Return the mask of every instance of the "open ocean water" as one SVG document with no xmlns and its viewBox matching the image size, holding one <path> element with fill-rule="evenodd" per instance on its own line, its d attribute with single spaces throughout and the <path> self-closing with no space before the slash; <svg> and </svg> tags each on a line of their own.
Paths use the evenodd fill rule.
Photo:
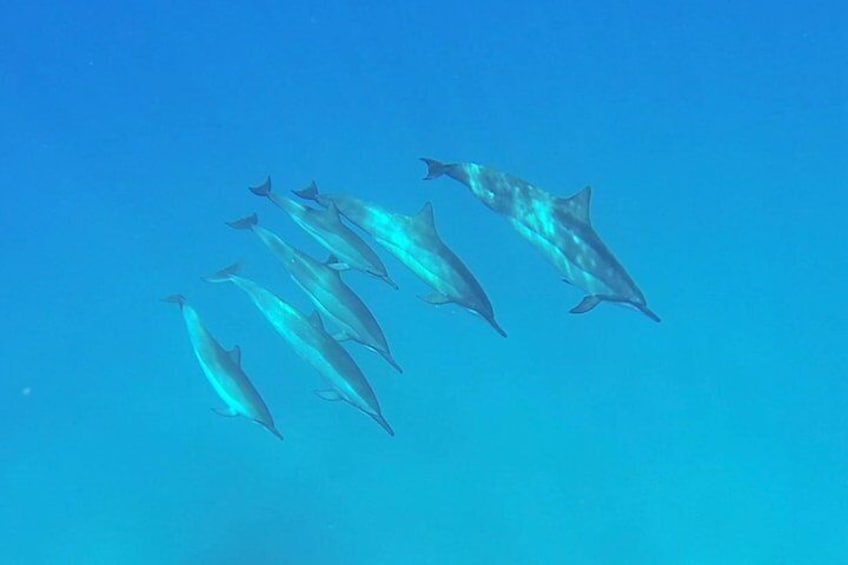
<svg viewBox="0 0 848 565">
<path fill-rule="evenodd" d="M 848 9 L 840 2 L 599 3 L 513 2 L 296 3 L 34 2 L 0 5 L 0 177 L 3 229 L 0 334 L 0 563 L 11 565 L 807 564 L 848 564 L 848 237 Z M 404 375 L 361 346 L 345 344 L 373 385 L 395 438 L 350 406 L 316 398 L 323 381 L 274 332 L 237 288 L 205 283 L 200 277 L 240 260 L 246 274 L 307 313 L 311 303 L 253 236 L 228 229 L 223 223 L 256 211 L 262 224 L 318 259 L 327 254 L 282 212 L 246 191 L 269 175 L 281 195 L 315 180 L 323 191 L 348 193 L 411 215 L 431 200 L 438 231 L 480 281 L 508 338 L 457 306 L 430 306 L 415 297 L 429 291 L 410 271 L 376 245 L 400 291 L 355 272 L 342 274 L 377 316 Z M 568 312 L 583 297 L 506 223 L 450 178 L 424 182 L 423 157 L 488 164 L 563 197 L 592 185 L 592 224 L 636 281 L 663 322 L 606 303 L 579 317 Z M 159 298 L 183 293 L 224 347 L 241 346 L 244 366 L 286 436 L 283 443 L 247 419 L 218 417 L 209 409 L 222 407 L 193 356 L 179 310 Z"/>
</svg>

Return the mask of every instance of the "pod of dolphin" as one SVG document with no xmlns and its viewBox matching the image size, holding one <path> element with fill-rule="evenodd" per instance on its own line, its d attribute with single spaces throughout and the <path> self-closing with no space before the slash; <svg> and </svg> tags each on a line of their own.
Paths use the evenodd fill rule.
<svg viewBox="0 0 848 565">
<path fill-rule="evenodd" d="M 269 290 L 242 276 L 237 263 L 203 279 L 211 283 L 230 283 L 243 291 L 279 336 L 328 383 L 329 389 L 315 391 L 321 399 L 346 402 L 375 420 L 390 436 L 395 434 L 382 413 L 375 391 L 343 343 L 354 342 L 376 352 L 399 373 L 404 371 L 394 359 L 382 329 L 367 305 L 342 279 L 343 271 L 363 272 L 397 289 L 380 257 L 349 224 L 359 229 L 426 283 L 433 291 L 420 299 L 434 305 L 454 303 L 483 318 L 501 337 L 507 335 L 495 319 L 493 306 L 475 276 L 438 235 L 431 203 L 427 201 L 416 215 L 408 216 L 348 195 L 320 193 L 315 182 L 293 194 L 318 206 L 311 207 L 271 191 L 270 176 L 263 185 L 248 188 L 253 194 L 270 200 L 327 251 L 329 257 L 323 262 L 290 245 L 277 234 L 260 225 L 256 213 L 227 223 L 232 229 L 252 232 L 279 262 L 316 308 L 311 314 L 303 313 Z M 426 181 L 446 176 L 466 186 L 485 206 L 506 217 L 512 227 L 529 242 L 556 268 L 563 280 L 586 293 L 570 313 L 586 313 L 604 301 L 634 308 L 658 323 L 660 319 L 648 306 L 643 293 L 591 226 L 589 186 L 567 198 L 556 197 L 519 178 L 475 163 L 445 163 L 422 157 L 427 167 Z M 180 306 L 194 354 L 204 374 L 225 407 L 212 410 L 222 416 L 239 416 L 252 420 L 282 439 L 269 410 L 242 367 L 239 346 L 227 351 L 210 333 L 195 310 L 182 295 L 174 295 L 162 299 Z M 336 328 L 332 334 L 325 325 L 324 318 Z"/>
</svg>

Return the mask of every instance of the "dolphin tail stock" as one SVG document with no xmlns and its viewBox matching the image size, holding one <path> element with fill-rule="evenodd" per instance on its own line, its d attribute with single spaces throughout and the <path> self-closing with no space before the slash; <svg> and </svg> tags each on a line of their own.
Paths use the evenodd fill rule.
<svg viewBox="0 0 848 565">
<path fill-rule="evenodd" d="M 183 295 L 179 294 L 174 294 L 161 299 L 162 302 L 178 304 L 181 308 L 186 303 L 186 299 Z"/>
<path fill-rule="evenodd" d="M 271 194 L 271 180 L 270 176 L 268 176 L 263 184 L 255 186 L 248 186 L 249 191 L 258 196 L 267 197 Z"/>
<path fill-rule="evenodd" d="M 421 159 L 428 167 L 427 173 L 423 180 L 431 180 L 439 177 L 447 173 L 450 165 L 441 162 L 434 159 L 426 158 L 422 157 Z"/>
<path fill-rule="evenodd" d="M 241 264 L 237 262 L 226 267 L 211 275 L 206 276 L 201 278 L 206 282 L 215 283 L 227 282 L 231 280 L 233 276 L 237 275 L 241 269 Z"/>
<path fill-rule="evenodd" d="M 318 201 L 319 191 L 316 182 L 313 180 L 308 186 L 300 190 L 293 190 L 292 192 L 299 197 L 308 200 Z"/>
<path fill-rule="evenodd" d="M 251 229 L 258 224 L 258 217 L 256 213 L 250 215 L 230 222 L 225 222 L 229 227 L 240 230 Z"/>
</svg>

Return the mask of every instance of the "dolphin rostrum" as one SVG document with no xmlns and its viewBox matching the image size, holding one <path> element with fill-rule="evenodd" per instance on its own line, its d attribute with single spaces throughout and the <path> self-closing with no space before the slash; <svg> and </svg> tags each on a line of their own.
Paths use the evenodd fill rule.
<svg viewBox="0 0 848 565">
<path fill-rule="evenodd" d="M 428 168 L 425 181 L 446 175 L 467 186 L 474 196 L 491 209 L 507 217 L 516 231 L 540 250 L 543 254 L 558 270 L 565 281 L 585 291 L 587 295 L 570 312 L 575 313 L 586 313 L 603 301 L 627 305 L 635 308 L 659 323 L 659 317 L 648 308 L 644 295 L 623 267 L 593 229 L 590 217 L 591 188 L 587 187 L 568 198 L 557 197 L 517 177 L 474 163 L 444 163 L 428 158 L 422 158 Z"/>
<path fill-rule="evenodd" d="M 162 300 L 180 305 L 184 321 L 195 356 L 209 382 L 226 407 L 222 409 L 212 409 L 218 414 L 224 416 L 242 416 L 259 424 L 282 440 L 282 434 L 276 429 L 272 416 L 264 402 L 241 367 L 241 352 L 238 346 L 228 351 L 221 346 L 202 323 L 197 313 L 181 295 L 172 295 Z"/>
<path fill-rule="evenodd" d="M 239 267 L 237 263 L 203 279 L 212 283 L 230 282 L 246 293 L 257 308 L 280 336 L 287 341 L 294 351 L 322 375 L 332 385 L 330 390 L 316 391 L 319 397 L 329 400 L 343 400 L 374 419 L 392 437 L 394 432 L 382 415 L 377 398 L 361 370 L 350 355 L 325 329 L 317 311 L 310 316 L 306 316 L 271 292 L 251 280 L 238 275 Z"/>
<path fill-rule="evenodd" d="M 297 285 L 306 293 L 319 311 L 338 325 L 342 330 L 341 334 L 333 336 L 339 341 L 354 340 L 379 354 L 399 372 L 403 372 L 390 353 L 386 339 L 376 319 L 362 300 L 342 279 L 338 271 L 328 265 L 336 262 L 336 257 L 331 257 L 325 262 L 321 262 L 288 244 L 272 231 L 259 225 L 256 213 L 246 217 L 226 224 L 235 229 L 250 229 L 271 252 L 288 272 Z"/>
<path fill-rule="evenodd" d="M 455 303 L 482 317 L 501 335 L 506 337 L 506 333 L 495 320 L 492 305 L 480 284 L 460 258 L 442 241 L 435 227 L 432 204 L 427 201 L 415 217 L 392 212 L 380 206 L 343 194 L 321 194 L 314 182 L 306 188 L 294 193 L 302 198 L 314 200 L 322 206 L 335 208 L 343 216 L 373 237 L 375 241 L 398 259 L 435 291 L 422 299 L 433 305 Z"/>
<path fill-rule="evenodd" d="M 325 210 L 320 210 L 308 207 L 271 191 L 271 180 L 269 175 L 263 185 L 248 187 L 253 194 L 267 198 L 291 217 L 294 222 L 304 230 L 333 256 L 339 259 L 331 265 L 338 270 L 352 269 L 364 272 L 384 281 L 397 290 L 397 285 L 389 276 L 385 266 L 380 258 L 362 238 L 342 222 L 336 210 L 330 207 Z"/>
</svg>

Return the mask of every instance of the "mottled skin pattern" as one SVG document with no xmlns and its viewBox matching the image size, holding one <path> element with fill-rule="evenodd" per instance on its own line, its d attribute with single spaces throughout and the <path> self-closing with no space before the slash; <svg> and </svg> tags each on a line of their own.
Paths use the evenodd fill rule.
<svg viewBox="0 0 848 565">
<path fill-rule="evenodd" d="M 558 269 L 565 281 L 587 292 L 588 296 L 603 300 L 631 305 L 657 321 L 657 316 L 647 308 L 645 297 L 627 272 L 592 228 L 589 213 L 591 191 L 588 187 L 569 198 L 556 197 L 517 177 L 473 163 L 444 164 L 430 159 L 424 159 L 430 169 L 426 178 L 431 179 L 444 174 L 464 184 L 481 202 L 494 211 L 507 217 L 514 229 L 537 248 Z M 592 305 L 584 309 L 574 309 L 581 312 L 591 309 Z"/>
<path fill-rule="evenodd" d="M 259 424 L 281 439 L 283 435 L 276 429 L 271 413 L 241 367 L 239 347 L 228 351 L 221 346 L 203 324 L 196 310 L 189 305 L 182 296 L 174 295 L 163 300 L 179 305 L 195 356 L 206 378 L 226 406 L 226 410 L 216 411 L 224 415 L 235 416 L 240 415 Z"/>
<path fill-rule="evenodd" d="M 305 316 L 273 293 L 250 280 L 236 275 L 237 269 L 235 265 L 205 279 L 210 282 L 230 282 L 245 292 L 257 308 L 282 338 L 286 340 L 295 352 L 326 379 L 340 398 L 371 417 L 391 435 L 395 434 L 382 415 L 379 403 L 373 390 L 360 369 L 348 352 L 325 330 L 317 313 L 311 316 Z"/>
<path fill-rule="evenodd" d="M 373 237 L 375 241 L 402 262 L 438 294 L 427 300 L 433 303 L 453 302 L 483 317 L 500 335 L 507 336 L 495 320 L 492 306 L 486 294 L 477 280 L 457 255 L 444 244 L 434 227 L 432 207 L 428 202 L 416 216 L 409 216 L 392 212 L 378 205 L 343 194 L 321 194 L 314 185 L 297 193 L 304 198 L 311 198 L 323 206 L 335 206 L 339 213 Z"/>
<path fill-rule="evenodd" d="M 295 282 L 308 296 L 318 310 L 330 319 L 342 329 L 345 337 L 353 340 L 378 353 L 399 372 L 403 371 L 392 357 L 383 331 L 370 310 L 357 294 L 343 281 L 339 273 L 327 263 L 319 261 L 288 244 L 272 231 L 259 225 L 256 214 L 227 224 L 234 228 L 251 230 L 286 270 Z"/>
<path fill-rule="evenodd" d="M 311 208 L 271 191 L 270 176 L 263 185 L 248 188 L 256 195 L 265 197 L 290 216 L 294 222 L 341 262 L 356 270 L 364 272 L 382 280 L 397 290 L 397 284 L 388 276 L 386 268 L 381 259 L 361 237 L 343 223 L 335 210 L 329 209 L 324 210 Z"/>
</svg>

